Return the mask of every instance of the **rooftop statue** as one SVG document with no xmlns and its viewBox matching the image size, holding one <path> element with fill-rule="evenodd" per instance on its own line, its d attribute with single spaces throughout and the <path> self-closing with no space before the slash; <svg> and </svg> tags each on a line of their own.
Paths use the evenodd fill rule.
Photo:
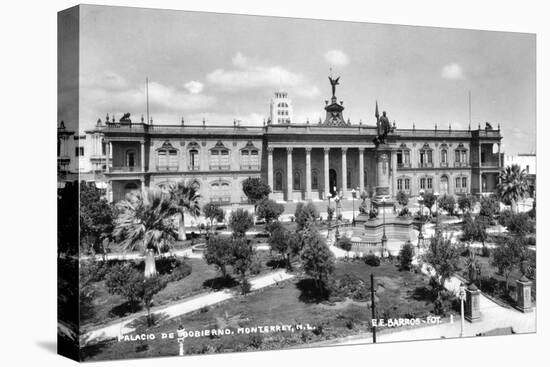
<svg viewBox="0 0 550 367">
<path fill-rule="evenodd" d="M 385 111 L 383 111 L 382 116 L 379 116 L 377 102 L 376 107 L 375 116 L 377 119 L 377 136 L 374 140 L 375 145 L 377 146 L 380 144 L 385 144 L 386 142 L 387 135 L 394 130 L 395 127 L 392 127 L 391 123 L 390 123 Z"/>
<path fill-rule="evenodd" d="M 329 76 L 329 78 L 328 76 L 332 89 L 332 97 L 336 97 L 335 96 L 336 85 L 339 85 L 339 81 L 340 77 L 338 77 L 335 79 Z"/>
</svg>

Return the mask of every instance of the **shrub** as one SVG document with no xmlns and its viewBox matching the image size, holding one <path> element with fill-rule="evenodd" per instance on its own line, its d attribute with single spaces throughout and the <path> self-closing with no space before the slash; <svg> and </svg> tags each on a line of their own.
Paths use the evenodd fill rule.
<svg viewBox="0 0 550 367">
<path fill-rule="evenodd" d="M 491 255 L 491 250 L 486 246 L 482 246 L 481 251 L 481 256 L 484 257 L 490 257 Z"/>
<path fill-rule="evenodd" d="M 487 226 L 487 218 L 482 216 L 478 216 L 474 218 L 470 215 L 465 215 L 462 227 L 463 233 L 462 239 L 465 241 L 478 241 L 484 243 L 487 239 L 487 234 L 486 230 Z"/>
<path fill-rule="evenodd" d="M 368 254 L 364 259 L 365 263 L 370 266 L 376 267 L 380 265 L 380 258 L 377 256 L 373 254 Z"/>
<path fill-rule="evenodd" d="M 408 204 L 409 198 L 407 194 L 403 191 L 399 191 L 396 196 L 396 200 L 400 205 L 405 206 Z"/>
<path fill-rule="evenodd" d="M 517 214 L 513 214 L 508 220 L 507 226 L 508 230 L 517 235 L 522 236 L 534 232 L 534 224 L 527 213 L 519 213 Z"/>
<path fill-rule="evenodd" d="M 401 209 L 398 215 L 399 217 L 403 217 L 410 216 L 411 214 L 408 208 L 409 207 L 405 207 Z"/>
<path fill-rule="evenodd" d="M 438 199 L 438 204 L 440 208 L 448 212 L 450 216 L 454 215 L 454 213 L 456 202 L 454 196 L 445 194 L 446 195 L 444 195 Z"/>
<path fill-rule="evenodd" d="M 297 204 L 295 212 L 295 219 L 299 230 L 304 228 L 307 223 L 314 223 L 318 217 L 319 214 L 313 203 L 309 202 L 305 205 L 301 202 Z"/>
<path fill-rule="evenodd" d="M 350 238 L 346 236 L 342 236 L 342 237 L 338 239 L 337 246 L 341 248 L 343 250 L 347 252 L 349 252 L 352 248 L 352 242 Z"/>
<path fill-rule="evenodd" d="M 406 270 L 410 270 L 412 261 L 413 260 L 414 252 L 413 247 L 410 241 L 407 241 L 402 247 L 399 253 L 399 257 L 401 269 Z"/>
<path fill-rule="evenodd" d="M 278 219 L 280 215 L 284 212 L 284 206 L 268 198 L 264 198 L 258 203 L 256 211 L 259 219 L 262 219 L 269 223 Z"/>
<path fill-rule="evenodd" d="M 125 263 L 121 264 L 117 264 L 112 267 L 106 276 L 106 286 L 109 293 L 122 296 L 128 301 L 135 304 L 140 298 L 144 276 L 130 263 Z"/>
<path fill-rule="evenodd" d="M 208 240 L 206 245 L 206 249 L 204 253 L 204 258 L 207 264 L 214 264 L 220 271 L 223 277 L 227 277 L 227 272 L 226 267 L 230 264 L 232 260 L 231 245 L 231 241 L 229 238 L 220 236 L 211 236 Z"/>
<path fill-rule="evenodd" d="M 509 222 L 512 216 L 513 216 L 513 212 L 512 211 L 507 209 L 508 210 L 503 210 L 499 215 L 498 222 L 499 224 L 505 227 L 508 227 Z"/>
<path fill-rule="evenodd" d="M 482 197 L 480 201 L 480 211 L 479 215 L 485 217 L 492 218 L 497 214 L 499 213 L 500 209 L 500 204 L 497 198 L 493 195 L 486 197 Z"/>
<path fill-rule="evenodd" d="M 463 211 L 463 213 L 464 213 L 471 210 L 474 204 L 475 200 L 474 196 L 468 195 L 463 195 L 458 198 L 457 202 L 459 209 Z"/>
</svg>

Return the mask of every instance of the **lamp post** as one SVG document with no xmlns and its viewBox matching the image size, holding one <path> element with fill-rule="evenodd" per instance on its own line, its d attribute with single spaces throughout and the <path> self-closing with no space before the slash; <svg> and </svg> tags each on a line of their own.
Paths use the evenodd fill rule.
<svg viewBox="0 0 550 367">
<path fill-rule="evenodd" d="M 439 194 L 438 192 L 434 192 L 435 202 L 436 223 L 436 227 L 435 231 L 436 237 L 439 233 L 439 221 L 438 204 L 438 200 Z"/>
<path fill-rule="evenodd" d="M 420 190 L 419 192 L 419 196 L 418 200 L 420 209 L 420 213 L 419 218 L 420 222 L 418 240 L 418 247 L 420 250 L 420 245 L 424 237 L 423 236 L 423 203 L 424 199 L 423 194 L 424 196 L 424 190 Z"/>
<path fill-rule="evenodd" d="M 461 326 L 460 337 L 463 337 L 464 331 L 464 302 L 466 298 L 466 288 L 465 286 L 462 282 L 459 288 L 458 298 L 460 299 L 461 305 Z"/>
<path fill-rule="evenodd" d="M 386 234 L 385 221 L 385 205 L 386 199 L 387 198 L 383 197 L 381 199 L 382 204 L 383 218 L 383 234 L 381 240 L 382 244 L 381 255 L 384 256 L 387 240 Z"/>
<path fill-rule="evenodd" d="M 328 201 L 327 208 L 327 239 L 328 239 L 330 235 L 331 225 L 331 220 L 330 215 L 329 213 L 331 208 L 330 205 L 331 194 L 329 193 L 327 196 Z"/>
<path fill-rule="evenodd" d="M 355 189 L 352 189 L 351 194 L 352 192 L 352 226 L 355 226 L 355 207 L 354 203 L 356 198 L 357 192 Z"/>
</svg>

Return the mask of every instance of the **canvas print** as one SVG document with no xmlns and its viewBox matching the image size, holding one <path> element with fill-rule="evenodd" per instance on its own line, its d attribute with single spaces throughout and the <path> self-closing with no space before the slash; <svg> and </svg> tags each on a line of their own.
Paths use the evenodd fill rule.
<svg viewBox="0 0 550 367">
<path fill-rule="evenodd" d="M 151 9 L 82 5 L 58 12 L 58 116 L 57 127 L 58 211 L 58 353 L 80 361 L 155 357 L 350 345 L 434 339 L 536 333 L 536 265 L 535 34 L 517 33 Z"/>
</svg>

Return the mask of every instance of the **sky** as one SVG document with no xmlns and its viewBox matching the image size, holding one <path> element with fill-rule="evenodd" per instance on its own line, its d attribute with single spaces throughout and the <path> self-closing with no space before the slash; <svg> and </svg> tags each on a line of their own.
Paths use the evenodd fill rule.
<svg viewBox="0 0 550 367">
<path fill-rule="evenodd" d="M 295 123 L 316 122 L 325 112 L 323 108 L 331 93 L 328 75 L 341 76 L 336 92 L 338 99 L 344 101 L 344 117 L 354 123 L 375 124 L 375 102 L 399 128 L 442 128 L 467 129 L 469 120 L 468 95 L 470 90 L 472 129 L 488 121 L 495 127 L 500 124 L 503 136 L 503 150 L 507 155 L 535 151 L 536 105 L 535 36 L 531 34 L 330 21 L 117 7 L 83 6 L 81 10 L 79 116 L 81 131 L 90 128 L 108 113 L 119 118 L 128 111 L 136 122 L 146 113 L 145 78 L 149 79 L 150 114 L 155 124 L 180 124 L 182 116 L 187 124 L 194 124 L 231 125 L 236 118 L 244 125 L 261 125 L 269 114 L 269 103 L 275 91 L 286 91 L 293 102 Z M 66 109 L 60 108 L 60 120 Z"/>
</svg>

